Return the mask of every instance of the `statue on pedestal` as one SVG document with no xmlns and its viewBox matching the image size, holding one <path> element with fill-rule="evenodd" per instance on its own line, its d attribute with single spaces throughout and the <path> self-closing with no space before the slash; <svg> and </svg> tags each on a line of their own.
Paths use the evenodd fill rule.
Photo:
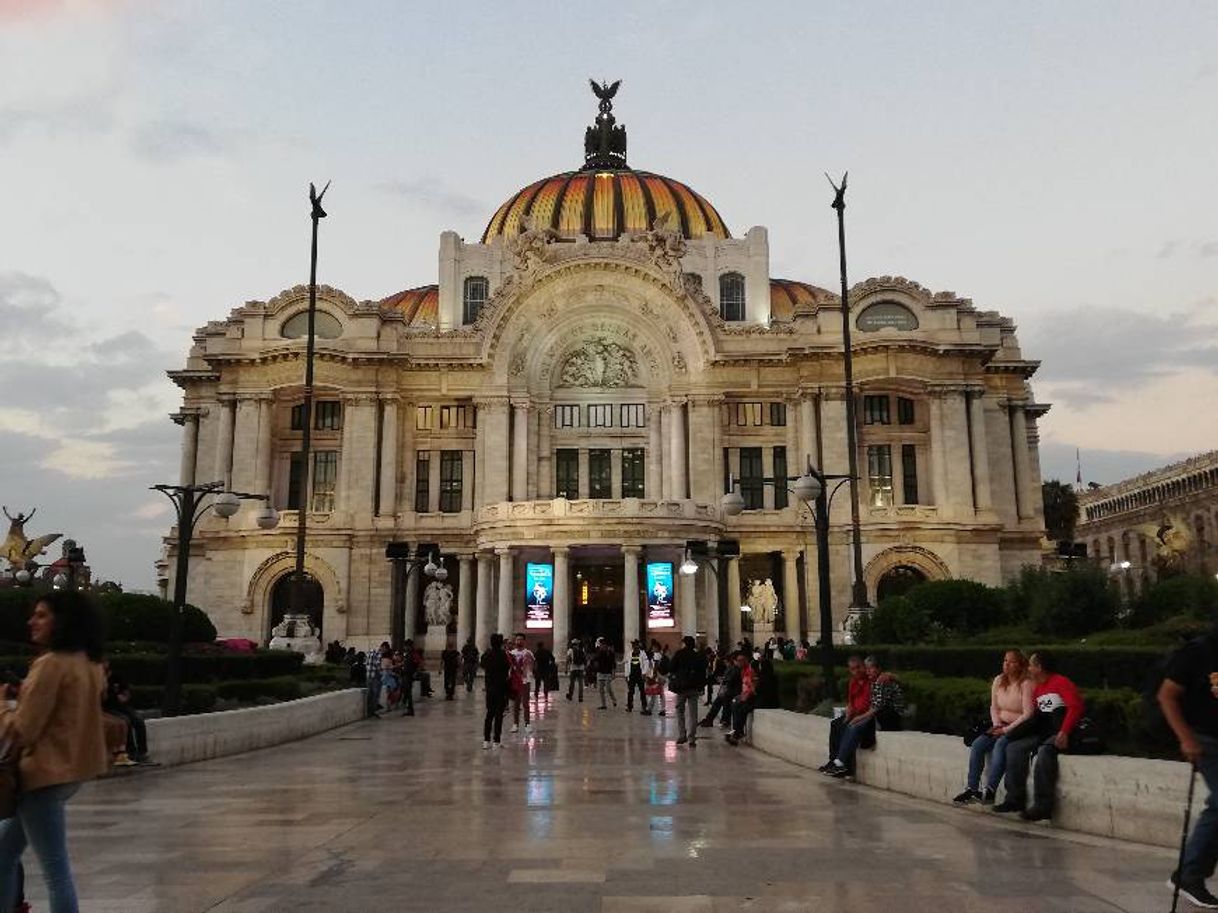
<svg viewBox="0 0 1218 913">
<path fill-rule="evenodd" d="M 15 518 L 10 514 L 4 506 L 3 513 L 10 521 L 10 526 L 6 537 L 0 549 L 0 553 L 6 560 L 12 573 L 30 569 L 34 566 L 38 557 L 45 553 L 47 547 L 63 535 L 59 533 L 44 535 L 31 540 L 24 534 L 24 525 L 36 514 L 36 508 L 25 514 L 19 511 Z"/>
</svg>

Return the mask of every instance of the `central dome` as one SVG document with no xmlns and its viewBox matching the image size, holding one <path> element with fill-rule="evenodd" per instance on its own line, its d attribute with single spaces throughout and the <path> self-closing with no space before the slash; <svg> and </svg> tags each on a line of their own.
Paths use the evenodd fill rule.
<svg viewBox="0 0 1218 913">
<path fill-rule="evenodd" d="M 498 208 L 481 237 L 484 245 L 495 238 L 509 239 L 520 233 L 522 216 L 531 216 L 537 227 L 549 227 L 568 240 L 583 235 L 594 241 L 615 240 L 622 235 L 650 230 L 656 217 L 670 213 L 669 226 L 691 240 L 711 236 L 722 239 L 731 235 L 716 209 L 703 197 L 681 182 L 649 172 L 629 169 L 585 170 L 562 173 L 534 182 L 512 196 Z"/>
</svg>

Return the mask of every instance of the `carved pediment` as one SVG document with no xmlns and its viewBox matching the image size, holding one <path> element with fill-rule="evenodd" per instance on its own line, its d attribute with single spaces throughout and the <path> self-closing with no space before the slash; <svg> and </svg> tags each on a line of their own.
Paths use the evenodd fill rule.
<svg viewBox="0 0 1218 913">
<path fill-rule="evenodd" d="M 560 369 L 559 386 L 587 388 L 619 388 L 639 385 L 639 367 L 636 355 L 630 348 L 603 336 L 589 338 L 578 348 L 567 356 Z"/>
</svg>

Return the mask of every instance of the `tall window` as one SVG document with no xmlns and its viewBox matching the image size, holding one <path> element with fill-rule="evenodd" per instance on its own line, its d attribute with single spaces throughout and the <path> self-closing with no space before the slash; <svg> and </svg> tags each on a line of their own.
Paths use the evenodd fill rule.
<svg viewBox="0 0 1218 913">
<path fill-rule="evenodd" d="M 769 405 L 769 417 L 771 426 L 786 426 L 786 404 L 782 402 L 771 402 Z"/>
<path fill-rule="evenodd" d="M 440 478 L 439 511 L 451 513 L 459 512 L 462 507 L 462 452 L 458 450 L 442 450 L 440 457 Z"/>
<path fill-rule="evenodd" d="M 571 499 L 579 499 L 579 483 L 578 450 L 569 448 L 556 449 L 555 462 L 556 497 Z"/>
<path fill-rule="evenodd" d="M 606 449 L 589 450 L 589 497 L 595 499 L 612 498 L 612 484 L 611 451 Z"/>
<path fill-rule="evenodd" d="M 735 424 L 739 426 L 758 426 L 762 425 L 762 403 L 758 402 L 741 402 L 735 404 Z"/>
<path fill-rule="evenodd" d="M 869 485 L 871 496 L 871 507 L 887 507 L 893 504 L 893 477 L 890 445 L 873 445 L 867 447 Z"/>
<path fill-rule="evenodd" d="M 917 505 L 919 501 L 916 446 L 912 444 L 901 444 L 901 451 L 903 492 L 903 503 L 909 505 Z"/>
<path fill-rule="evenodd" d="M 471 276 L 464 279 L 463 294 L 463 324 L 471 324 L 476 321 L 481 310 L 487 301 L 489 293 L 489 284 L 486 277 L 478 276 Z"/>
<path fill-rule="evenodd" d="M 575 428 L 580 427 L 580 406 L 576 405 L 559 405 L 554 407 L 554 428 Z"/>
<path fill-rule="evenodd" d="M 424 513 L 430 511 L 430 453 L 426 451 L 417 451 L 416 456 L 415 497 L 415 512 Z"/>
<path fill-rule="evenodd" d="M 623 449 L 622 454 L 622 498 L 630 497 L 641 498 L 645 497 L 645 450 L 641 448 L 635 449 Z"/>
<path fill-rule="evenodd" d="M 898 397 L 897 402 L 898 424 L 903 425 L 911 425 L 915 423 L 915 409 L 913 400 L 906 397 Z"/>
<path fill-rule="evenodd" d="M 317 451 L 312 454 L 312 463 L 311 496 L 308 511 L 327 513 L 333 511 L 336 486 L 338 455 L 337 451 Z M 293 453 L 290 458 L 289 473 L 288 510 L 302 510 L 302 492 L 306 485 L 303 458 L 302 453 Z"/>
<path fill-rule="evenodd" d="M 429 431 L 433 429 L 433 424 L 434 418 L 433 407 L 429 405 L 421 405 L 416 407 L 416 420 L 415 429 L 422 431 L 424 430 Z"/>
<path fill-rule="evenodd" d="M 457 429 L 471 429 L 476 426 L 475 417 L 475 407 L 471 405 L 450 405 L 440 407 L 440 430 Z"/>
<path fill-rule="evenodd" d="M 787 454 L 785 445 L 773 448 L 773 458 L 774 488 L 775 494 L 774 503 L 775 509 L 785 509 L 788 505 L 788 492 L 786 478 L 788 474 L 787 463 Z"/>
<path fill-rule="evenodd" d="M 764 505 L 764 475 L 761 448 L 740 448 L 740 491 L 745 503 L 745 509 L 762 509 Z"/>
<path fill-rule="evenodd" d="M 863 400 L 864 423 L 869 425 L 874 424 L 882 424 L 886 425 L 891 423 L 890 414 L 889 399 L 888 395 L 864 395 Z"/>
<path fill-rule="evenodd" d="M 733 272 L 724 274 L 719 280 L 720 296 L 720 315 L 724 321 L 741 321 L 745 319 L 745 280 L 741 274 Z"/>
<path fill-rule="evenodd" d="M 619 427 L 626 428 L 640 428 L 645 427 L 646 413 L 644 404 L 621 404 L 619 408 Z"/>
<path fill-rule="evenodd" d="M 315 430 L 341 430 L 341 405 L 340 401 L 320 400 L 313 403 L 313 426 Z M 294 431 L 302 431 L 304 424 L 304 403 L 292 406 L 290 416 L 290 428 Z"/>
<path fill-rule="evenodd" d="M 604 427 L 613 427 L 613 405 L 593 404 L 588 406 L 588 426 L 593 428 Z"/>
</svg>

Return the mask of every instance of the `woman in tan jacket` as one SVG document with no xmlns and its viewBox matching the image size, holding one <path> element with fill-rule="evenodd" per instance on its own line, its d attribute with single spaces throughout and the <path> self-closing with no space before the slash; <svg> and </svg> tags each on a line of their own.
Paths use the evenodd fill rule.
<svg viewBox="0 0 1218 913">
<path fill-rule="evenodd" d="M 101 703 L 106 682 L 100 662 L 103 648 L 102 621 L 88 597 L 73 591 L 56 591 L 40 597 L 29 622 L 32 642 L 44 651 L 31 665 L 14 710 L 0 710 L 0 741 L 12 740 L 19 748 L 19 792 L 15 816 L 0 822 L 0 912 L 13 909 L 17 867 L 27 843 L 33 847 L 44 873 L 51 913 L 79 913 L 66 840 L 65 804 L 82 783 L 106 771 L 108 760 L 103 733 Z"/>
</svg>

